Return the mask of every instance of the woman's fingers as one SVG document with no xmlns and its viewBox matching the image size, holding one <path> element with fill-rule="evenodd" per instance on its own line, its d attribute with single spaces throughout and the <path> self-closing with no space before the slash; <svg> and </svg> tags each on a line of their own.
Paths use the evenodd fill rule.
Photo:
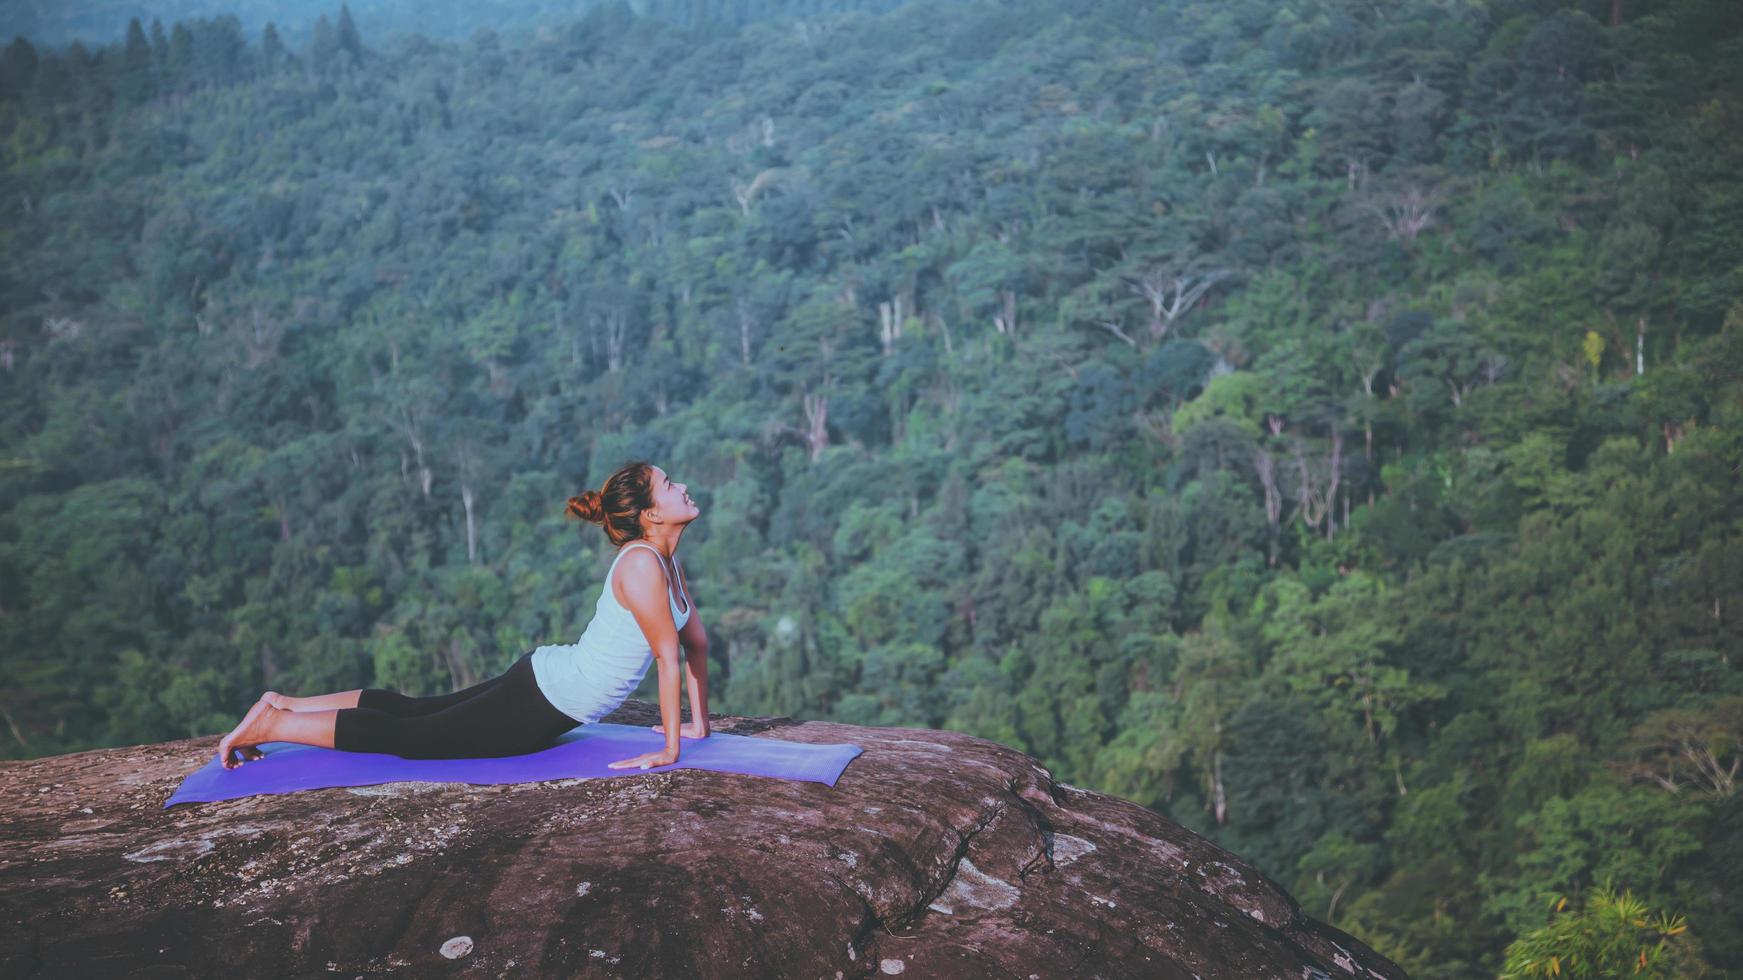
<svg viewBox="0 0 1743 980">
<path fill-rule="evenodd" d="M 263 758 L 265 754 L 257 748 L 251 747 L 234 748 L 231 753 L 220 753 L 219 758 L 222 765 L 229 770 L 239 767 L 245 761 L 256 761 Z M 237 754 L 241 756 L 240 760 L 236 759 Z"/>
<path fill-rule="evenodd" d="M 613 769 L 628 768 L 634 766 L 645 769 L 653 766 L 669 764 L 658 761 L 661 753 L 646 753 L 639 756 L 628 759 L 619 760 L 608 764 L 608 767 Z"/>
</svg>

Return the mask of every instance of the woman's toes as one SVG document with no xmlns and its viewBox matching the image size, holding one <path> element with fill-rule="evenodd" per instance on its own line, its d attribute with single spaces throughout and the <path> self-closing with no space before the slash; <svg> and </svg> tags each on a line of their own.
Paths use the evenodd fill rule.
<svg viewBox="0 0 1743 980">
<path fill-rule="evenodd" d="M 275 709 L 263 699 L 255 703 L 244 718 L 235 729 L 221 740 L 219 748 L 219 758 L 222 765 L 228 769 L 240 764 L 232 760 L 232 750 L 239 748 L 246 750 L 265 740 L 265 724 L 270 720 L 268 716 Z"/>
</svg>

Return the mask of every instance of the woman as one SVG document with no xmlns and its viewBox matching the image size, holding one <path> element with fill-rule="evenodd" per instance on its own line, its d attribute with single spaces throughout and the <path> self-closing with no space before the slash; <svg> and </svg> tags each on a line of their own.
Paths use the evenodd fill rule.
<svg viewBox="0 0 1743 980">
<path fill-rule="evenodd" d="M 662 722 L 651 729 L 666 736 L 665 749 L 609 763 L 612 768 L 664 766 L 679 760 L 680 736 L 702 738 L 710 735 L 706 697 L 707 637 L 674 554 L 684 529 L 700 514 L 683 485 L 672 482 L 661 468 L 638 460 L 619 468 L 599 490 L 569 498 L 567 514 L 601 525 L 618 550 L 589 626 L 576 644 L 541 647 L 523 656 L 503 674 L 456 693 L 419 699 L 383 689 L 365 689 L 297 699 L 267 691 L 219 746 L 218 757 L 226 769 L 264 757 L 255 745 L 283 741 L 361 752 L 386 752 L 409 758 L 453 758 L 518 755 L 544 748 L 565 731 L 608 715 L 637 687 L 651 662 L 659 663 L 659 694 Z M 688 677 L 692 722 L 678 726 L 680 671 Z"/>
</svg>

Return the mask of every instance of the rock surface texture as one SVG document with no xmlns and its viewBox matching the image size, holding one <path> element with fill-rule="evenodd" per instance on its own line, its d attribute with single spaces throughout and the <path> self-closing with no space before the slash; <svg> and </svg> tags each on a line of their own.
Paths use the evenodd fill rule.
<svg viewBox="0 0 1743 980">
<path fill-rule="evenodd" d="M 1303 914 L 1288 894 L 1236 857 L 1138 804 L 1060 784 L 1022 752 L 960 733 L 723 716 L 715 731 L 805 742 L 855 742 L 865 749 L 834 786 L 695 770 L 495 786 L 413 783 L 326 789 L 161 808 L 183 778 L 215 754 L 218 736 L 0 764 L 0 976 L 78 978 L 464 976 L 852 978 L 1269 978 L 1391 980 L 1404 972 L 1360 942 Z M 632 700 L 606 720 L 627 724 L 657 723 L 655 707 Z"/>
</svg>

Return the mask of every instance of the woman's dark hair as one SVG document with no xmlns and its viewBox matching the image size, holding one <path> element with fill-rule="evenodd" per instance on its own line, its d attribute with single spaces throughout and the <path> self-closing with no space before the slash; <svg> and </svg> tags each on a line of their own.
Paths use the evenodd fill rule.
<svg viewBox="0 0 1743 980">
<path fill-rule="evenodd" d="M 644 537 L 638 515 L 652 506 L 652 467 L 650 463 L 638 460 L 624 464 L 608 477 L 599 491 L 589 490 L 568 499 L 566 514 L 601 526 L 614 546 L 621 546 L 627 542 Z"/>
</svg>

